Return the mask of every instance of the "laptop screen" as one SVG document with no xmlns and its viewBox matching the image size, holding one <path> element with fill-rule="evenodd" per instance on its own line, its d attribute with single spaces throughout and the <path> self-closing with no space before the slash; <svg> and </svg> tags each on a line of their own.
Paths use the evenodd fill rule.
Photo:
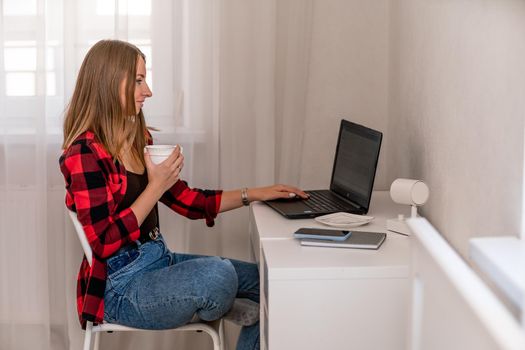
<svg viewBox="0 0 525 350">
<path fill-rule="evenodd" d="M 382 138 L 382 133 L 342 119 L 337 147 L 330 189 L 353 202 L 363 208 L 368 208 L 373 187 L 378 160 Z"/>
</svg>

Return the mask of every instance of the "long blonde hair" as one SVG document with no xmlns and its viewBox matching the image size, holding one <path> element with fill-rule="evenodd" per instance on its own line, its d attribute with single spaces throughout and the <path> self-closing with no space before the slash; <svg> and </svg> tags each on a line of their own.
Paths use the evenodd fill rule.
<svg viewBox="0 0 525 350">
<path fill-rule="evenodd" d="M 88 130 L 92 131 L 99 142 L 103 144 L 114 160 L 118 158 L 126 143 L 130 145 L 132 151 L 144 165 L 143 149 L 147 142 L 146 126 L 142 110 L 136 114 L 134 96 L 137 67 L 137 62 L 140 56 L 145 60 L 145 55 L 135 46 L 129 43 L 117 40 L 103 40 L 96 43 L 89 51 L 85 57 L 80 69 L 73 95 L 67 109 L 63 127 L 64 141 L 62 147 L 64 149 L 68 148 L 78 136 Z M 125 80 L 125 105 L 122 106 L 120 95 L 120 85 Z"/>
</svg>

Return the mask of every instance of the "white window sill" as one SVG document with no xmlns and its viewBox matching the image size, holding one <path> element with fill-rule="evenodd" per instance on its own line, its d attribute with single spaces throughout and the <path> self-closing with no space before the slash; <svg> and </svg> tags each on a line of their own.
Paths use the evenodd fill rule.
<svg viewBox="0 0 525 350">
<path fill-rule="evenodd" d="M 193 144 L 202 143 L 206 142 L 206 132 L 203 130 L 197 130 L 180 127 L 168 129 L 167 127 L 159 131 L 151 131 L 153 137 L 156 143 L 170 143 Z M 38 134 L 35 128 L 28 128 L 18 127 L 16 128 L 10 128 L 6 131 L 0 130 L 0 137 L 8 138 L 10 144 L 34 144 Z M 61 129 L 57 128 L 46 128 L 45 139 L 46 143 L 51 144 L 61 144 L 63 138 Z"/>
<path fill-rule="evenodd" d="M 178 127 L 174 129 L 168 129 L 164 128 L 159 131 L 150 131 L 156 143 L 183 144 L 191 144 L 202 143 L 206 142 L 206 132 L 203 130 L 198 130 L 190 129 L 182 127 Z"/>
<path fill-rule="evenodd" d="M 492 237 L 474 238 L 470 240 L 470 257 L 474 262 L 503 292 L 521 311 L 522 317 L 522 325 L 525 326 L 524 322 L 525 306 L 525 241 L 521 240 L 516 237 L 506 236 L 502 237 Z"/>
</svg>

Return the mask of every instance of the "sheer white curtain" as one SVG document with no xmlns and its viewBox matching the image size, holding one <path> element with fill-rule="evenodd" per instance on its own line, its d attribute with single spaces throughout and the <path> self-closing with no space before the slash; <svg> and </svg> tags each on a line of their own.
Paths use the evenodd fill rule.
<svg viewBox="0 0 525 350">
<path fill-rule="evenodd" d="M 154 95 L 144 107 L 148 124 L 161 129 L 153 135 L 157 142 L 179 143 L 184 146 L 186 160 L 183 176 L 193 186 L 207 188 L 231 188 L 271 184 L 278 180 L 294 181 L 294 171 L 286 164 L 301 162 L 292 155 L 301 145 L 301 117 L 307 73 L 311 1 L 179 0 L 0 0 L 0 335 L 0 349 L 78 349 L 83 335 L 77 321 L 75 301 L 76 275 L 82 254 L 80 246 L 63 208 L 63 180 L 58 168 L 63 112 L 73 89 L 78 68 L 89 47 L 99 39 L 112 38 L 127 40 L 139 46 L 147 56 L 148 79 Z M 172 250 L 250 259 L 250 251 L 247 233 L 248 212 L 246 208 L 221 215 L 213 229 L 206 228 L 203 222 L 192 222 L 173 214 L 161 206 L 161 229 Z M 198 334 L 180 335 L 167 332 L 102 335 L 102 347 L 116 349 L 145 349 L 206 348 L 209 342 L 206 336 Z M 228 343 L 232 348 L 239 329 L 228 324 Z"/>
</svg>

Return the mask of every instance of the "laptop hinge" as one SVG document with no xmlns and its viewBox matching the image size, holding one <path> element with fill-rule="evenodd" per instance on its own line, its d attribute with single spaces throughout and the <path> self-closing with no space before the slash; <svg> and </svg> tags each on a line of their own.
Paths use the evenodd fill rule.
<svg viewBox="0 0 525 350">
<path fill-rule="evenodd" d="M 354 207 L 358 209 L 364 210 L 362 209 L 364 208 L 357 204 L 345 197 L 341 195 L 334 191 L 331 192 L 335 194 L 339 197 Z"/>
</svg>

